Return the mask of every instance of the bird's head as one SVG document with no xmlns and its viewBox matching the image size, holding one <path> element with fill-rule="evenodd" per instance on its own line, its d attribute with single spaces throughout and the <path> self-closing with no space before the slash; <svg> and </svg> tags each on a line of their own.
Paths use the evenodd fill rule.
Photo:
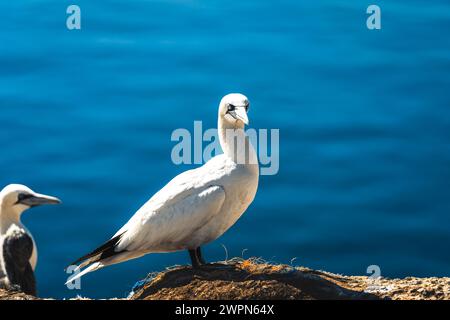
<svg viewBox="0 0 450 320">
<path fill-rule="evenodd" d="M 17 213 L 21 213 L 29 208 L 41 205 L 50 204 L 60 204 L 61 202 L 58 198 L 37 193 L 33 191 L 29 188 L 23 185 L 16 184 L 12 184 L 5 187 L 0 193 L 0 202 L 2 209 L 11 209 Z"/>
<path fill-rule="evenodd" d="M 244 126 L 249 124 L 248 114 L 249 108 L 249 101 L 247 97 L 241 94 L 237 93 L 232 93 L 234 94 L 229 94 L 223 97 L 220 103 L 219 112 L 219 119 L 228 127 L 240 128 L 244 128 Z"/>
</svg>

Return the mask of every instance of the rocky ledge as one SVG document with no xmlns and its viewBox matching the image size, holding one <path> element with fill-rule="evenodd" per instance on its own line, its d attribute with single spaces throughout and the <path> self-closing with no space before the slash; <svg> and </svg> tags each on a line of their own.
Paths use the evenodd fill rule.
<svg viewBox="0 0 450 320">
<path fill-rule="evenodd" d="M 232 300 L 239 299 L 269 299 L 288 300 L 305 299 L 309 300 L 326 299 L 378 299 L 411 300 L 427 299 L 431 300 L 450 299 L 450 278 L 418 278 L 410 277 L 403 279 L 394 279 L 380 278 L 374 280 L 366 276 L 346 276 L 300 267 L 294 267 L 286 265 L 272 265 L 253 259 L 245 260 L 235 259 L 229 262 L 214 264 L 195 270 L 189 267 L 177 267 L 160 273 L 150 274 L 140 287 L 135 288 L 130 298 L 150 300 L 167 299 L 173 300 L 218 299 Z"/>
<path fill-rule="evenodd" d="M 196 300 L 213 299 L 236 300 L 253 300 L 266 299 L 289 300 L 304 299 L 308 300 L 325 299 L 370 299 L 417 300 L 421 299 L 434 300 L 450 299 L 450 278 L 418 278 L 410 277 L 402 279 L 394 279 L 380 278 L 375 280 L 365 276 L 346 276 L 300 267 L 294 267 L 286 265 L 274 265 L 253 259 L 246 260 L 234 259 L 230 261 L 212 264 L 196 269 L 186 266 L 174 267 L 162 272 L 149 274 L 147 278 L 139 282 L 130 295 L 129 300 Z M 0 290 L 0 300 L 31 300 L 36 298 L 19 293 Z"/>
</svg>

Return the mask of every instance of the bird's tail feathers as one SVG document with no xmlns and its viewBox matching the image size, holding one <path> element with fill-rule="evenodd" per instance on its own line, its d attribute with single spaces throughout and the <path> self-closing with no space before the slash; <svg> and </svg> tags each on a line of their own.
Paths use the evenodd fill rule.
<svg viewBox="0 0 450 320">
<path fill-rule="evenodd" d="M 77 280 L 86 274 L 90 272 L 92 272 L 102 268 L 104 265 L 100 262 L 96 262 L 84 269 L 85 270 L 80 271 L 81 267 L 81 265 L 76 268 L 75 270 L 75 274 L 69 278 L 65 284 L 66 285 L 73 282 Z"/>
<path fill-rule="evenodd" d="M 100 260 L 97 256 L 97 261 L 91 261 L 96 258 L 93 258 L 88 260 L 77 266 L 74 271 L 76 273 L 67 280 L 66 285 L 80 278 L 86 274 L 100 269 L 104 267 L 112 265 L 123 262 L 140 257 L 146 254 L 146 252 L 137 251 L 131 252 L 127 251 L 123 251 L 116 254 Z M 80 270 L 87 265 L 87 267 L 81 271 Z"/>
<path fill-rule="evenodd" d="M 80 264 L 80 268 L 94 262 L 110 257 L 119 253 L 120 252 L 116 252 L 116 246 L 120 241 L 123 233 L 112 238 L 96 249 L 90 253 L 78 259 L 69 265 L 76 265 Z"/>
</svg>

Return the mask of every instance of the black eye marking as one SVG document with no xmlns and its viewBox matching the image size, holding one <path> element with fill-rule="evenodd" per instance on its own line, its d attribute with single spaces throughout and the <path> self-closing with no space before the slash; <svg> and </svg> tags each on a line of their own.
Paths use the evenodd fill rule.
<svg viewBox="0 0 450 320">
<path fill-rule="evenodd" d="M 17 200 L 16 204 L 19 204 L 25 200 L 33 197 L 33 195 L 25 193 L 20 193 L 18 196 L 18 202 Z"/>
<path fill-rule="evenodd" d="M 233 111 L 234 111 L 236 107 L 234 105 L 230 104 L 228 106 L 228 112 Z"/>
<path fill-rule="evenodd" d="M 246 113 L 247 112 L 248 112 L 250 105 L 248 102 L 245 106 Z"/>
</svg>

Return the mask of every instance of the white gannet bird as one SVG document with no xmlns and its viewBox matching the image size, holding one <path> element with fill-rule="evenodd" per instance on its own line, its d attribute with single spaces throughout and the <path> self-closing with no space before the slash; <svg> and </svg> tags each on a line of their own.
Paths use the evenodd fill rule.
<svg viewBox="0 0 450 320">
<path fill-rule="evenodd" d="M 256 152 L 245 133 L 244 128 L 248 123 L 249 100 L 243 94 L 229 94 L 222 99 L 219 106 L 218 127 L 220 144 L 224 153 L 213 158 L 201 167 L 184 172 L 177 176 L 140 208 L 135 214 L 111 239 L 95 250 L 75 261 L 72 265 L 78 265 L 74 274 L 66 283 L 70 283 L 87 273 L 104 267 L 140 257 L 149 253 L 171 252 L 188 249 L 192 263 L 195 268 L 205 263 L 199 247 L 218 238 L 236 222 L 251 204 L 256 194 L 259 178 L 259 167 Z"/>
<path fill-rule="evenodd" d="M 57 198 L 36 193 L 27 187 L 22 185 L 12 184 L 5 187 L 0 193 L 0 288 L 19 290 L 27 294 L 36 295 L 36 287 L 34 273 L 37 262 L 37 252 L 36 245 L 32 236 L 26 228 L 21 222 L 21 216 L 23 212 L 32 207 L 47 204 L 58 204 L 62 202 Z"/>
</svg>

